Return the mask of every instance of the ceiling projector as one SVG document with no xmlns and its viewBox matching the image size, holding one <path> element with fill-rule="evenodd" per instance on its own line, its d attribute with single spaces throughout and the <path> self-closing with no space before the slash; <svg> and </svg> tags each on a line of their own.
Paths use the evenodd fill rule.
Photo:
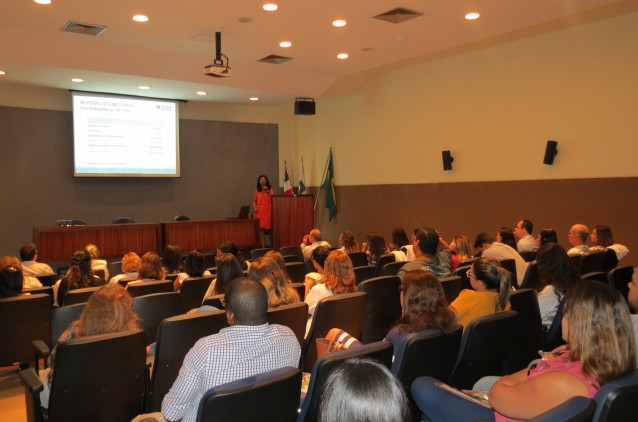
<svg viewBox="0 0 638 422">
<path fill-rule="evenodd" d="M 231 68 L 228 66 L 221 63 L 215 63 L 210 65 L 205 66 L 205 75 L 219 78 L 224 77 L 231 77 Z"/>
</svg>

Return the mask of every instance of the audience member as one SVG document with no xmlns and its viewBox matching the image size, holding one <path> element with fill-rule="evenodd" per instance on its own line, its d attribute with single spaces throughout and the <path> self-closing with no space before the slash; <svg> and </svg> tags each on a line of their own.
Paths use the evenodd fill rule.
<svg viewBox="0 0 638 422">
<path fill-rule="evenodd" d="M 575 285 L 566 296 L 563 321 L 563 337 L 567 342 L 567 346 L 562 346 L 554 351 L 554 357 L 541 361 L 535 365 L 499 379 L 489 391 L 489 402 L 493 409 L 481 406 L 438 387 L 434 379 L 427 377 L 418 378 L 411 386 L 412 395 L 419 408 L 430 421 L 473 421 L 477 420 L 494 421 L 529 420 L 551 409 L 576 396 L 593 397 L 602 385 L 634 370 L 636 363 L 636 348 L 631 321 L 626 303 L 619 293 L 608 285 L 593 281 Z"/>
<path fill-rule="evenodd" d="M 509 297 L 511 290 L 512 276 L 510 272 L 499 266 L 498 260 L 482 257 L 473 263 L 472 267 L 466 272 L 473 290 L 467 289 L 462 290 L 457 298 L 450 304 L 450 308 L 455 314 L 457 322 L 465 328 L 473 320 L 481 317 L 505 310 L 509 307 Z"/>
<path fill-rule="evenodd" d="M 372 359 L 355 359 L 347 360 L 336 368 L 329 376 L 323 388 L 320 404 L 319 422 L 334 422 L 338 421 L 361 422 L 373 421 L 378 422 L 407 422 L 411 420 L 410 408 L 404 387 L 385 366 Z"/>
<path fill-rule="evenodd" d="M 305 297 L 307 297 L 311 289 L 317 284 L 322 283 L 323 279 L 324 269 L 325 262 L 330 252 L 328 248 L 323 246 L 319 246 L 313 250 L 311 257 L 311 261 L 316 271 L 312 272 L 306 274 L 304 282 L 305 288 Z"/>
<path fill-rule="evenodd" d="M 452 253 L 450 260 L 450 271 L 452 272 L 462 263 L 467 260 L 471 258 L 470 243 L 468 237 L 463 235 L 454 235 L 452 240 L 449 245 L 449 247 Z"/>
<path fill-rule="evenodd" d="M 270 250 L 264 254 L 264 257 L 266 257 L 274 260 L 285 275 L 290 282 L 290 278 L 285 263 L 286 263 L 284 258 L 282 254 L 278 251 L 274 250 Z"/>
<path fill-rule="evenodd" d="M 405 261 L 410 261 L 415 259 L 414 251 L 413 246 L 409 240 L 407 234 L 404 229 L 400 227 L 397 227 L 392 230 L 392 242 L 389 248 L 395 254 L 396 262 Z M 400 259 L 400 255 L 398 255 L 398 252 L 403 252 L 405 259 Z"/>
<path fill-rule="evenodd" d="M 513 233 L 511 229 L 507 227 L 501 227 L 498 231 L 496 235 L 496 242 L 499 242 L 509 246 L 515 250 L 517 250 L 517 246 L 515 238 Z"/>
<path fill-rule="evenodd" d="M 590 251 L 602 251 L 608 249 L 613 250 L 616 254 L 618 260 L 622 259 L 629 251 L 625 245 L 614 243 L 614 241 L 611 229 L 607 226 L 603 225 L 593 227 L 590 238 L 591 237 L 592 246 L 588 247 Z"/>
<path fill-rule="evenodd" d="M 0 298 L 6 298 L 18 296 L 22 295 L 23 285 L 23 276 L 22 271 L 17 266 L 10 265 L 0 269 Z"/>
<path fill-rule="evenodd" d="M 518 252 L 533 252 L 538 249 L 536 239 L 532 236 L 533 226 L 532 222 L 528 220 L 520 220 L 516 225 L 513 231 L 514 236 L 518 239 L 517 244 L 517 248 Z"/>
<path fill-rule="evenodd" d="M 105 281 L 109 279 L 108 265 L 106 260 L 100 259 L 100 252 L 96 245 L 92 244 L 87 244 L 84 249 L 90 254 L 91 258 L 91 268 L 93 272 L 98 272 L 103 271 L 103 277 Z"/>
<path fill-rule="evenodd" d="M 323 282 L 313 286 L 306 296 L 305 301 L 309 305 L 308 314 L 308 319 L 306 333 L 310 327 L 313 314 L 318 303 L 322 299 L 337 294 L 352 293 L 357 291 L 357 287 L 351 260 L 344 252 L 336 250 L 329 253 L 324 266 Z"/>
<path fill-rule="evenodd" d="M 377 267 L 380 256 L 388 253 L 388 249 L 386 247 L 385 240 L 382 235 L 376 232 L 372 232 L 367 235 L 367 242 L 362 243 L 362 251 L 366 253 L 368 264 L 367 265 Z"/>
<path fill-rule="evenodd" d="M 556 233 L 554 229 L 548 228 L 543 228 L 539 233 L 536 240 L 537 242 L 537 249 L 540 249 L 544 244 L 549 243 L 558 243 L 558 238 Z"/>
<path fill-rule="evenodd" d="M 43 287 L 41 283 L 36 277 L 26 275 L 22 265 L 18 258 L 14 256 L 3 256 L 0 260 L 0 270 L 5 267 L 9 266 L 13 266 L 19 269 L 23 277 L 23 281 L 22 286 L 23 289 Z"/>
<path fill-rule="evenodd" d="M 485 250 L 495 241 L 494 237 L 485 232 L 480 232 L 476 237 L 473 245 L 475 252 L 474 257 L 481 257 L 484 250 Z"/>
<path fill-rule="evenodd" d="M 54 295 L 56 303 L 62 306 L 64 297 L 68 291 L 81 288 L 101 286 L 107 283 L 103 278 L 95 276 L 91 268 L 91 255 L 87 250 L 82 251 L 76 251 L 70 263 L 69 269 L 66 275 L 62 277 L 56 285 L 57 289 L 54 286 Z"/>
<path fill-rule="evenodd" d="M 313 250 L 319 246 L 324 246 L 329 248 L 330 244 L 327 242 L 322 240 L 321 235 L 321 231 L 315 228 L 310 231 L 308 235 L 304 235 L 302 242 L 300 246 L 301 247 L 304 259 L 310 259 Z"/>
<path fill-rule="evenodd" d="M 413 244 L 416 259 L 408 262 L 398 271 L 397 275 L 402 279 L 404 274 L 409 271 L 418 269 L 431 272 L 437 277 L 445 277 L 450 275 L 450 262 L 451 252 L 447 244 L 433 228 L 427 227 L 426 228 L 417 230 Z"/>
<path fill-rule="evenodd" d="M 229 326 L 218 333 L 198 340 L 185 357 L 177 378 L 170 390 L 163 400 L 161 409 L 165 418 L 170 421 L 195 422 L 200 400 L 206 391 L 216 386 L 243 378 L 285 367 L 298 367 L 300 356 L 299 342 L 293 332 L 287 327 L 274 324 L 269 326 L 267 319 L 268 300 L 266 289 L 259 283 L 247 278 L 239 278 L 230 283 L 225 293 L 226 313 Z"/>
<path fill-rule="evenodd" d="M 122 258 L 122 262 L 121 266 L 122 270 L 122 273 L 112 277 L 109 281 L 109 283 L 118 283 L 121 279 L 126 278 L 137 278 L 138 276 L 141 265 L 141 259 L 137 253 L 133 252 L 127 252 Z"/>
<path fill-rule="evenodd" d="M 572 287 L 580 281 L 580 277 L 578 271 L 575 267 L 564 249 L 556 243 L 547 243 L 541 247 L 536 256 L 539 280 L 546 286 L 538 293 L 538 299 L 542 323 L 545 327 L 549 327 L 554 319 L 560 303 Z"/>
<path fill-rule="evenodd" d="M 162 258 L 162 263 L 163 267 L 164 275 L 177 274 L 183 271 L 183 262 L 180 250 L 178 246 L 173 244 L 169 244 L 164 247 Z"/>
<path fill-rule="evenodd" d="M 508 245 L 502 243 L 497 240 L 483 250 L 482 257 L 492 258 L 498 261 L 510 259 L 515 260 L 517 284 L 518 286 L 523 280 L 527 270 L 528 264 L 520 255 L 516 249 Z"/>
<path fill-rule="evenodd" d="M 248 274 L 248 277 L 255 281 L 259 282 L 265 287 L 268 294 L 268 303 L 270 308 L 274 308 L 283 305 L 300 301 L 299 295 L 295 289 L 291 287 L 288 279 L 275 260 L 267 257 L 262 257 L 252 261 Z"/>
<path fill-rule="evenodd" d="M 354 233 L 350 231 L 345 231 L 340 234 L 338 241 L 339 246 L 340 246 L 339 250 L 346 253 L 346 254 L 356 252 L 360 252 L 360 247 L 357 241 Z"/>
<path fill-rule="evenodd" d="M 162 266 L 162 262 L 159 256 L 154 252 L 146 252 L 141 258 L 141 262 L 140 269 L 138 273 L 138 280 L 129 282 L 126 286 L 139 284 L 145 282 L 163 280 L 165 276 L 165 272 Z"/>
<path fill-rule="evenodd" d="M 246 270 L 250 267 L 250 263 L 245 258 L 234 243 L 230 241 L 227 241 L 220 244 L 217 249 L 217 254 L 218 256 L 225 253 L 229 253 L 235 256 L 242 270 Z"/>
<path fill-rule="evenodd" d="M 139 328 L 141 319 L 132 310 L 133 299 L 123 287 L 116 283 L 106 285 L 96 291 L 89 299 L 78 321 L 73 322 L 62 334 L 58 340 L 58 344 L 71 339 L 88 336 L 126 331 Z M 56 346 L 48 357 L 49 368 L 40 375 L 45 389 L 41 393 L 41 399 L 42 407 L 48 408 L 49 390 L 55 364 Z"/>
<path fill-rule="evenodd" d="M 36 243 L 28 243 L 20 248 L 20 258 L 22 262 L 23 274 L 27 276 L 35 276 L 55 273 L 50 266 L 44 263 L 37 262 L 38 254 Z"/>
<path fill-rule="evenodd" d="M 243 272 L 238 260 L 232 253 L 224 253 L 216 255 L 216 278 L 211 283 L 207 291 L 204 296 L 204 301 L 211 296 L 224 294 L 231 281 L 239 277 L 243 276 Z"/>
<path fill-rule="evenodd" d="M 204 254 L 200 251 L 195 249 L 190 251 L 186 258 L 184 268 L 185 271 L 179 274 L 174 283 L 174 290 L 179 291 L 184 281 L 189 278 L 208 276 L 211 276 L 210 272 L 206 268 L 206 263 Z"/>
<path fill-rule="evenodd" d="M 567 251 L 569 256 L 573 256 L 587 253 L 589 249 L 586 243 L 589 235 L 589 231 L 588 227 L 582 224 L 574 224 L 570 229 L 568 236 L 568 240 L 572 248 Z"/>
</svg>

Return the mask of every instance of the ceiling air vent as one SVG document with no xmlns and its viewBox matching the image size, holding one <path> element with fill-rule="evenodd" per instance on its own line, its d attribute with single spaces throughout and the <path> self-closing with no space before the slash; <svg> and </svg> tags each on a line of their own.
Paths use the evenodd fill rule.
<svg viewBox="0 0 638 422">
<path fill-rule="evenodd" d="M 77 22 L 69 21 L 61 29 L 61 31 L 74 33 L 94 36 L 98 36 L 108 28 L 105 26 L 90 24 L 81 23 Z"/>
<path fill-rule="evenodd" d="M 413 10 L 405 8 L 399 7 L 383 13 L 373 17 L 374 18 L 397 24 L 401 23 L 424 14 Z"/>
<path fill-rule="evenodd" d="M 292 58 L 273 54 L 267 56 L 257 60 L 257 61 L 265 63 L 276 64 L 281 64 L 286 62 L 293 59 Z"/>
</svg>

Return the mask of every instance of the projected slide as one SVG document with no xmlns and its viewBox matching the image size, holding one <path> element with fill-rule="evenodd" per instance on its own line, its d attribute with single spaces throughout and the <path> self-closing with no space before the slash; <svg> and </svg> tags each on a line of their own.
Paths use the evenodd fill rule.
<svg viewBox="0 0 638 422">
<path fill-rule="evenodd" d="M 174 101 L 73 92 L 74 145 L 74 176 L 104 176 L 179 177 L 178 106 Z"/>
</svg>

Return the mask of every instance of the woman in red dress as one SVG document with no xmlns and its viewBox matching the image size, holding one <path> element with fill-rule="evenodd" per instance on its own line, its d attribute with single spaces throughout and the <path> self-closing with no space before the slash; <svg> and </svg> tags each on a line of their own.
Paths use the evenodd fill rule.
<svg viewBox="0 0 638 422">
<path fill-rule="evenodd" d="M 266 175 L 260 175 L 257 180 L 256 189 L 253 205 L 255 213 L 255 218 L 259 218 L 261 248 L 265 248 L 265 233 L 270 231 L 272 227 L 271 197 L 274 192 Z M 273 243 L 271 239 L 269 243 Z"/>
</svg>

